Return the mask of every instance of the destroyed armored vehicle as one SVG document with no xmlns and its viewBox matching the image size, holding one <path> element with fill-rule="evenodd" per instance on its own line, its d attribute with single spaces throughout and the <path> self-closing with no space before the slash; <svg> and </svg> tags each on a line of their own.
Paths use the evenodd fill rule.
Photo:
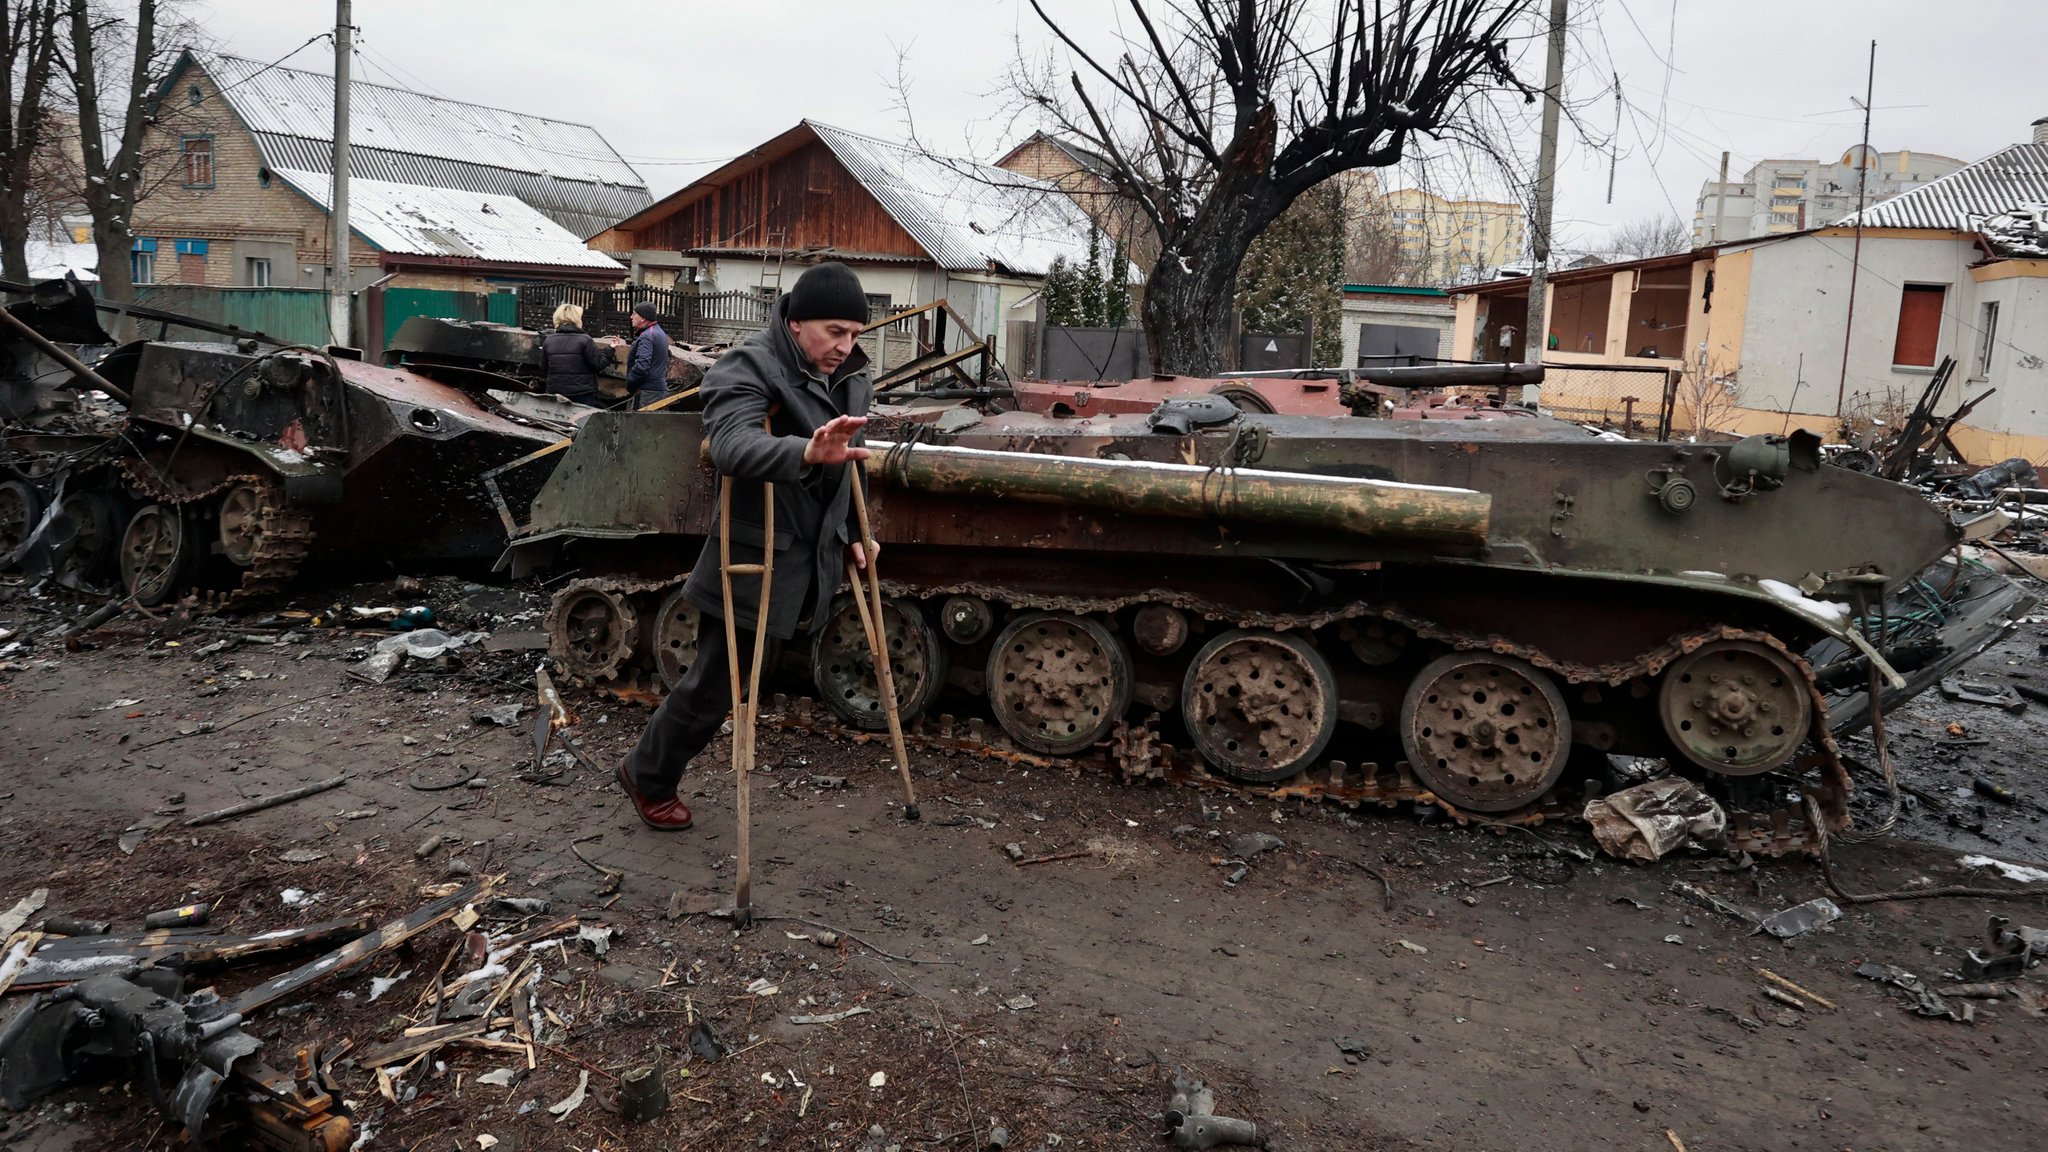
<svg viewBox="0 0 2048 1152">
<path fill-rule="evenodd" d="M 0 560 L 52 572 L 71 586 L 86 588 L 112 583 L 145 607 L 200 589 L 245 596 L 278 590 L 307 559 L 429 562 L 487 559 L 502 546 L 502 522 L 476 478 L 497 466 L 560 440 L 559 427 L 505 410 L 484 392 L 405 368 L 367 364 L 342 350 L 289 346 L 251 337 L 218 343 L 139 340 L 117 346 L 94 320 L 91 298 L 77 284 L 45 287 L 10 310 L 0 337 L 0 368 L 8 401 L 0 459 Z M 497 361 L 482 359 L 469 375 L 489 375 Z M 175 316 L 181 326 L 219 327 Z M 437 376 L 466 371 L 439 364 Z"/>
<path fill-rule="evenodd" d="M 1879 680 L 1894 694 L 1909 686 L 1864 631 L 1887 605 L 1935 578 L 1959 532 L 1910 488 L 1820 464 L 1817 439 L 1803 433 L 1716 445 L 1613 441 L 1551 419 L 1396 420 L 1246 414 L 1220 397 L 1181 397 L 1148 414 L 1072 419 L 1032 412 L 989 414 L 952 406 L 881 407 L 869 428 L 891 652 L 905 720 L 978 711 L 1016 748 L 1056 756 L 1107 746 L 1134 777 L 1203 770 L 1278 795 L 1323 795 L 1354 803 L 1430 798 L 1455 812 L 1525 820 L 1563 812 L 1568 780 L 1612 755 L 1662 758 L 1740 801 L 1735 842 L 1765 852 L 1811 843 L 1805 796 L 1843 824 L 1848 786 L 1808 653 L 1826 651 L 1839 698 Z M 715 490 L 698 417 L 655 413 L 593 416 L 539 494 L 504 559 L 515 574 L 575 569 L 549 613 L 551 650 L 571 672 L 593 681 L 646 675 L 672 685 L 691 659 L 697 625 L 679 586 L 710 524 Z M 883 718 L 858 619 L 844 597 L 807 655 L 810 689 L 843 723 L 876 728 Z M 2029 601 L 2000 577 L 1984 576 L 1930 662 L 1982 650 Z"/>
</svg>

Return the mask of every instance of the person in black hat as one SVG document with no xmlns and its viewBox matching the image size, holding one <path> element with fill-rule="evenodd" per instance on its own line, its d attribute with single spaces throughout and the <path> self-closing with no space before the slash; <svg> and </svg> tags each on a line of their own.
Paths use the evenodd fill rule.
<svg viewBox="0 0 2048 1152">
<path fill-rule="evenodd" d="M 865 351 L 855 342 L 870 316 L 859 277 L 842 263 L 828 262 L 808 269 L 774 306 L 770 324 L 723 355 L 703 378 L 702 393 L 711 457 L 720 475 L 734 477 L 730 532 L 733 565 L 760 564 L 765 543 L 763 482 L 774 485 L 774 559 L 763 667 L 773 668 L 784 641 L 823 629 L 847 559 L 864 569 L 873 554 L 859 546 L 847 464 L 870 455 L 860 442 L 872 394 Z M 695 656 L 616 772 L 641 821 L 657 831 L 689 828 L 692 814 L 676 795 L 683 768 L 708 745 L 733 706 L 716 524 L 683 589 L 702 617 Z M 750 667 L 760 588 L 759 576 L 734 576 L 732 582 L 739 665 Z"/>
<path fill-rule="evenodd" d="M 636 335 L 629 354 L 627 381 L 632 405 L 636 410 L 666 395 L 671 340 L 658 323 L 656 309 L 651 302 L 644 301 L 634 305 L 629 320 Z"/>
</svg>

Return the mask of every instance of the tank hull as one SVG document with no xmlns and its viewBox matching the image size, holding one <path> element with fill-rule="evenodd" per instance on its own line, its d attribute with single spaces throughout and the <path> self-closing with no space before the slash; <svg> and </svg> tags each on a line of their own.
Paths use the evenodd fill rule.
<svg viewBox="0 0 2048 1152">
<path fill-rule="evenodd" d="M 1813 844 L 1795 789 L 1803 785 L 1840 822 L 1848 793 L 1806 652 L 1863 653 L 1853 605 L 1895 593 L 1954 546 L 1956 531 L 1909 488 L 1825 467 L 1794 443 L 1706 446 L 1603 441 L 1551 420 L 1408 422 L 1249 415 L 1193 435 L 1159 435 L 1137 416 L 1068 420 L 1026 412 L 932 420 L 884 411 L 870 428 L 876 440 L 922 441 L 881 450 L 869 472 L 886 584 L 907 613 L 908 644 L 947 682 L 939 707 L 993 715 L 980 728 L 1029 753 L 1070 746 L 1053 727 L 1072 726 L 1135 775 L 1211 774 L 1285 793 L 1354 800 L 1429 799 L 1456 810 L 1532 818 L 1563 813 L 1568 785 L 1609 754 L 1662 757 L 1719 784 L 1758 774 L 1779 781 L 1777 811 L 1737 820 L 1748 846 L 1769 852 Z M 564 596 L 610 596 L 635 630 L 604 662 L 571 669 L 593 680 L 652 673 L 648 655 L 678 642 L 662 608 L 710 530 L 714 482 L 694 415 L 597 415 L 583 427 L 501 561 L 519 575 L 573 565 L 581 574 Z M 1278 472 L 1416 487 L 1488 498 L 1483 530 L 1430 537 L 1302 527 L 1280 508 L 1261 515 L 1175 515 L 1073 479 L 1104 464 L 1161 483 L 1193 467 L 1220 484 Z M 1573 774 L 1459 771 L 1453 762 L 1416 764 L 1440 727 L 1418 712 L 1418 684 L 1453 687 L 1467 674 L 1529 688 L 1554 714 L 1555 732 L 1516 731 L 1574 766 Z M 1493 716 L 1458 734 L 1513 758 L 1531 745 L 1497 741 L 1520 721 Z M 949 447 L 978 449 L 987 468 L 965 485 L 943 465 Z M 1687 692 L 1693 674 L 1721 683 L 1710 656 L 1756 689 Z M 1199 701 L 1216 690 L 1257 700 L 1222 717 Z M 828 704 L 839 686 L 827 659 L 805 672 Z M 1100 648 L 1102 662 L 1045 670 Z M 1996 620 L 1972 623 L 1964 643 L 2000 627 Z M 1016 699 L 1020 674 L 1039 695 Z M 1004 468 L 1026 492 L 1001 489 Z"/>
</svg>

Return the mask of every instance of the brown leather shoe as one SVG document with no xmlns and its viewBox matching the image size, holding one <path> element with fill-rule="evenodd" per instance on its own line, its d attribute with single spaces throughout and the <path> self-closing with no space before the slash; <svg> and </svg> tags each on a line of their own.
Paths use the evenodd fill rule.
<svg viewBox="0 0 2048 1152">
<path fill-rule="evenodd" d="M 647 800 L 634 787 L 623 759 L 616 769 L 616 777 L 632 804 L 637 815 L 646 826 L 657 831 L 678 831 L 690 828 L 693 822 L 691 810 L 676 797 L 660 800 Z"/>
</svg>

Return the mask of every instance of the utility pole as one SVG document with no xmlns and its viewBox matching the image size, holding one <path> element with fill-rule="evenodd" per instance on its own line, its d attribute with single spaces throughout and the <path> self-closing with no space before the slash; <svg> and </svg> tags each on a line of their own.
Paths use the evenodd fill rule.
<svg viewBox="0 0 2048 1152">
<path fill-rule="evenodd" d="M 1866 205 L 1867 178 L 1870 161 L 1869 143 L 1871 114 L 1874 92 L 1874 71 L 1877 42 L 1873 39 L 1870 44 L 1870 56 L 1867 74 L 1866 95 L 1862 103 L 1864 118 L 1862 140 L 1858 155 L 1859 174 L 1857 211 L 1855 219 L 1851 275 L 1848 291 L 1843 346 L 1835 414 L 1838 419 L 1843 415 L 1846 392 L 1846 376 L 1850 353 L 1857 282 L 1860 265 L 1860 250 L 1864 229 L 1863 215 Z"/>
<path fill-rule="evenodd" d="M 1716 201 L 1715 221 L 1711 243 L 1718 244 L 1723 241 L 1725 225 L 1725 204 L 1730 154 L 1727 150 L 1721 154 Z"/>
<path fill-rule="evenodd" d="M 1556 158 L 1562 90 L 1568 0 L 1551 0 L 1545 89 L 1534 208 L 1532 252 L 1533 264 L 1528 300 L 1528 315 L 1524 324 L 1525 362 L 1540 365 L 1547 341 L 1547 264 L 1550 252 Z"/>
<path fill-rule="evenodd" d="M 349 289 L 349 255 L 350 239 L 348 187 L 349 177 L 350 71 L 352 47 L 352 0 L 336 0 L 334 121 L 332 155 L 330 274 L 330 327 L 333 344 L 351 344 L 351 301 Z"/>
</svg>

